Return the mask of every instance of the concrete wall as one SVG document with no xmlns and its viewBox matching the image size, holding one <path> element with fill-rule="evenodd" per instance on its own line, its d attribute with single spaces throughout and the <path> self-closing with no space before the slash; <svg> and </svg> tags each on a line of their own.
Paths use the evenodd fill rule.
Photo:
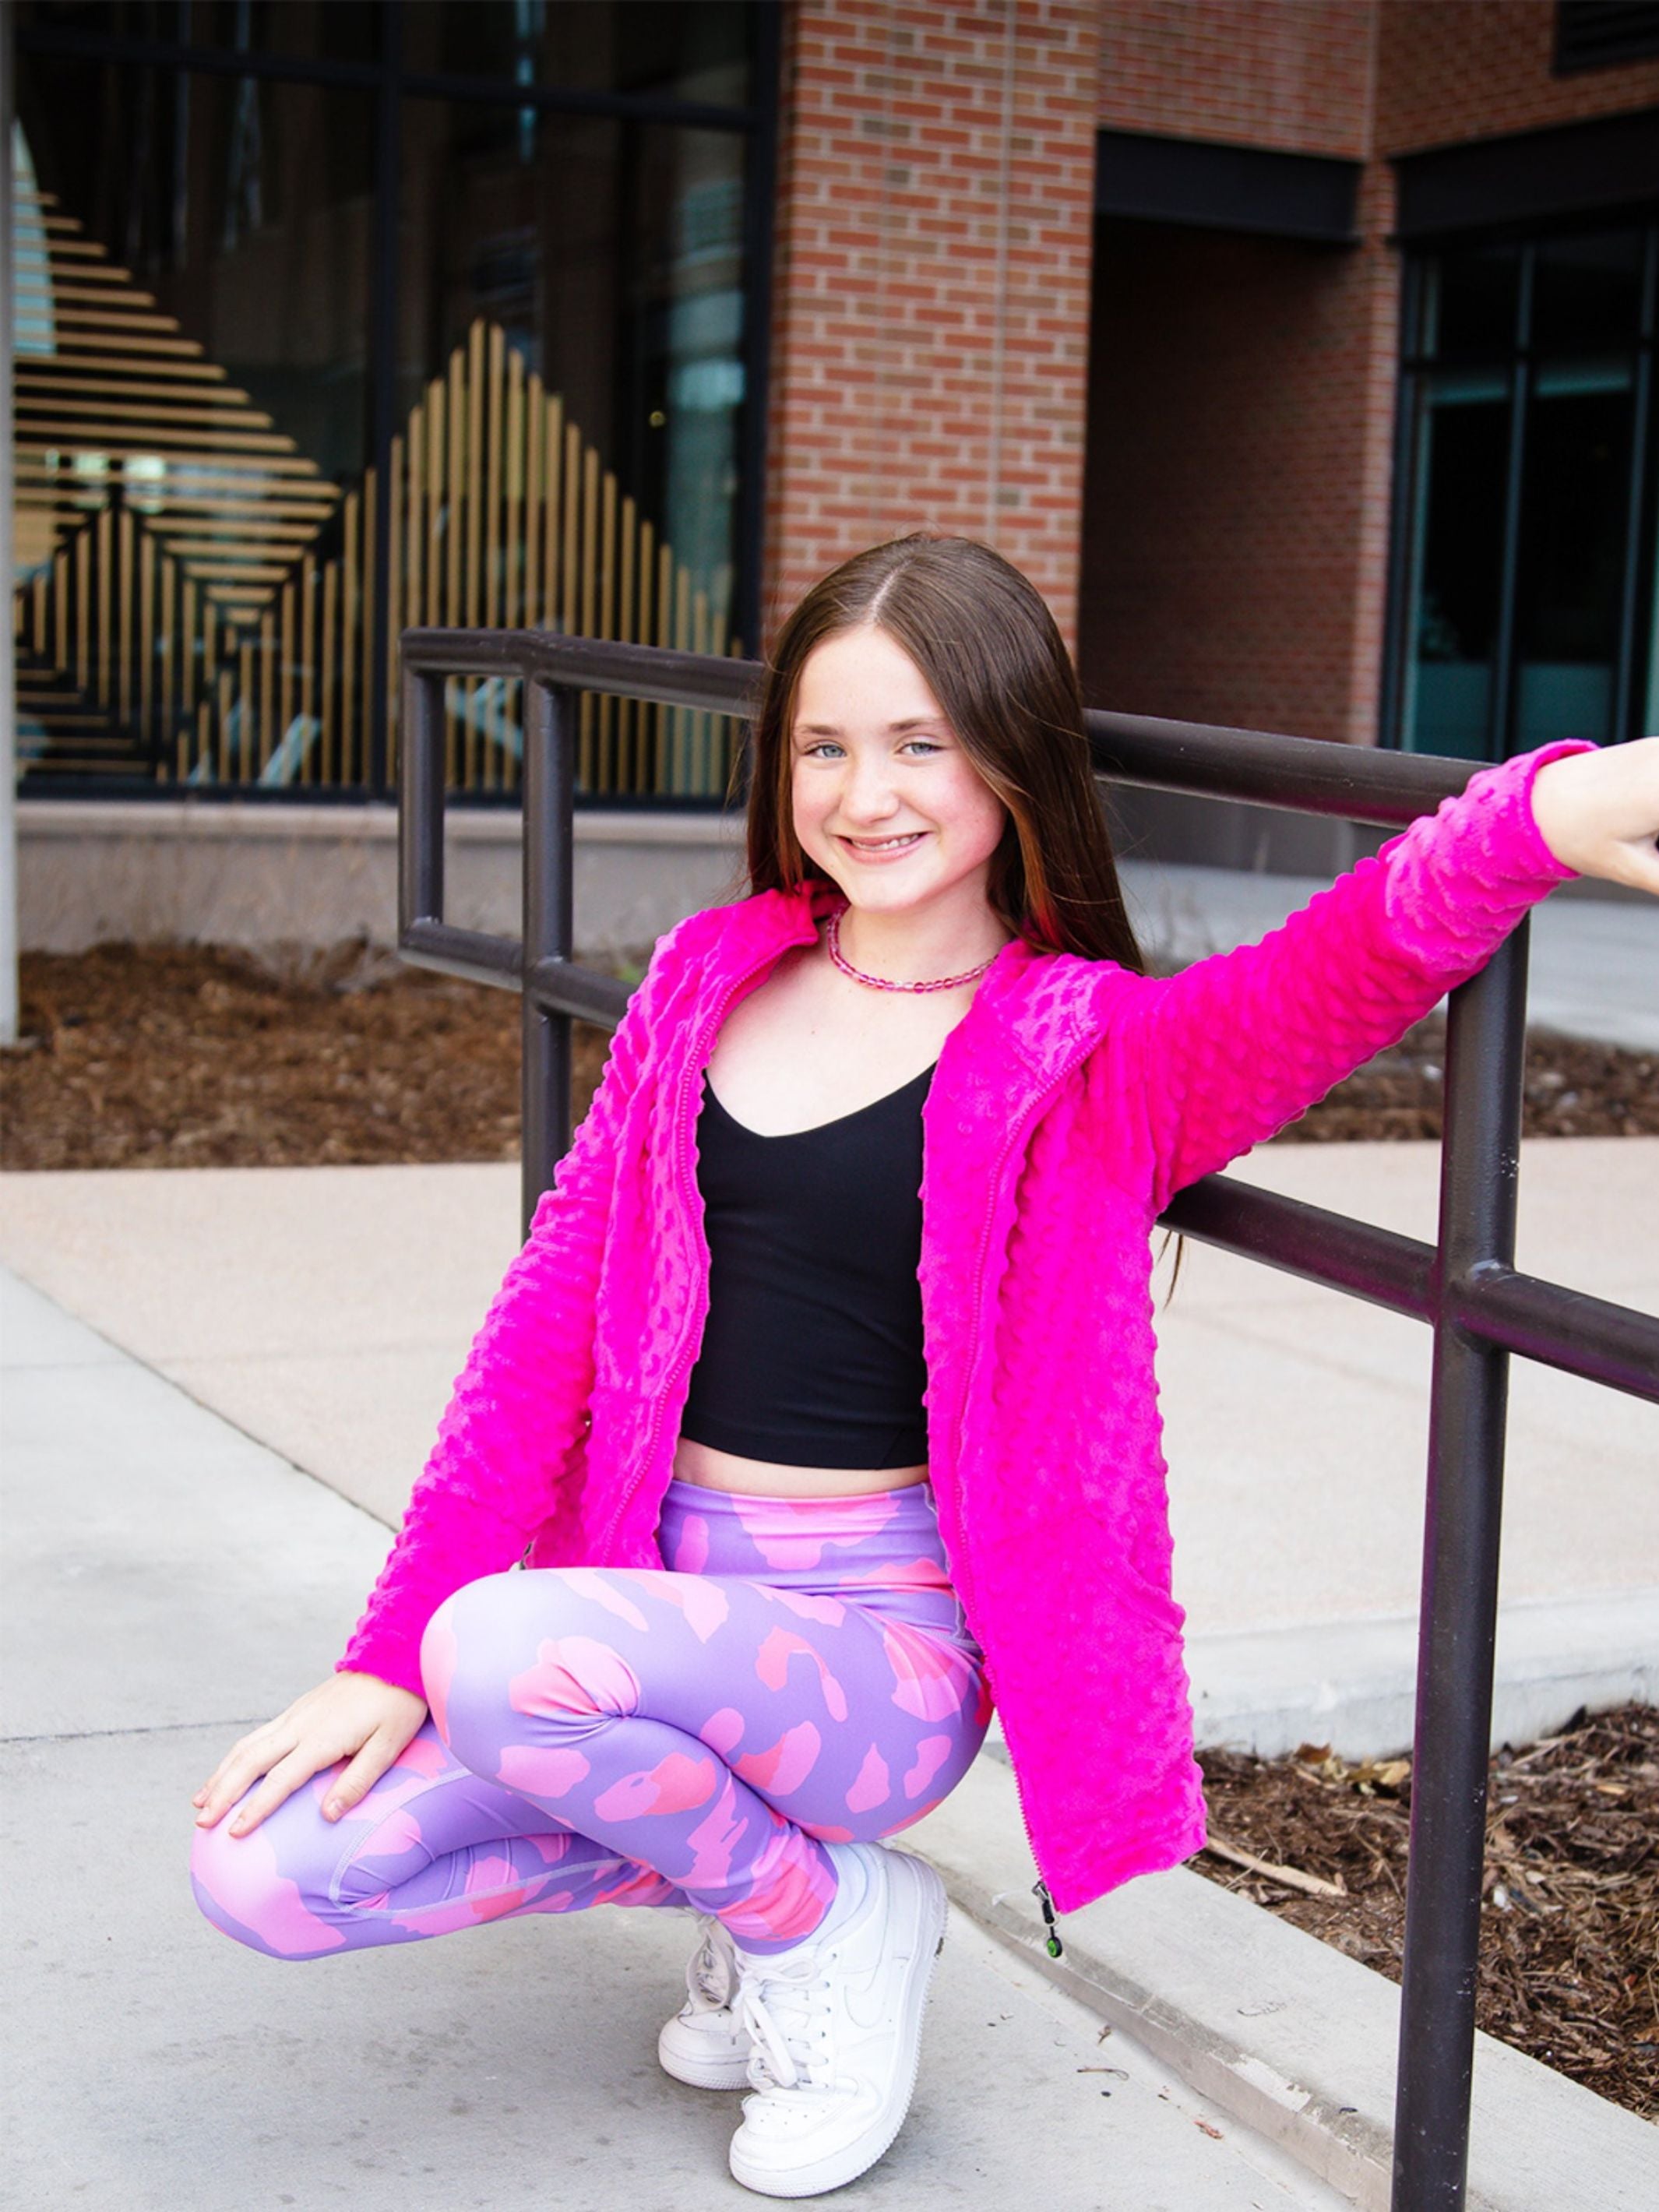
<svg viewBox="0 0 1659 2212">
<path fill-rule="evenodd" d="M 391 807 L 70 802 L 33 802 L 20 807 L 20 939 L 27 950 L 74 951 L 106 939 L 319 947 L 356 937 L 392 945 L 397 928 L 397 814 Z M 579 812 L 575 823 L 575 914 L 578 948 L 587 954 L 643 948 L 684 914 L 740 892 L 741 823 L 713 814 L 648 814 L 619 811 Z M 517 937 L 520 925 L 520 818 L 515 811 L 452 811 L 447 844 L 447 918 L 459 925 Z"/>
</svg>

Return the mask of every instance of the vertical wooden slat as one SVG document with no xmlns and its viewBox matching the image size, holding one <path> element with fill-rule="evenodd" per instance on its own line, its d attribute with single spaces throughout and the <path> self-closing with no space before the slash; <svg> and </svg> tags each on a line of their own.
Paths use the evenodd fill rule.
<svg viewBox="0 0 1659 2212">
<path fill-rule="evenodd" d="M 590 445 L 583 452 L 580 564 L 580 635 L 591 638 L 596 635 L 595 599 L 599 508 L 599 454 Z M 591 692 L 583 692 L 580 701 L 579 756 L 581 787 L 589 792 L 595 790 L 594 729 L 597 702 Z"/>
<path fill-rule="evenodd" d="M 261 615 L 259 631 L 259 659 L 261 709 L 258 763 L 260 781 L 269 765 L 272 748 L 276 739 L 276 640 L 275 618 L 269 605 Z"/>
<path fill-rule="evenodd" d="M 522 514 L 525 488 L 523 361 L 516 348 L 507 353 L 505 433 L 505 509 L 502 546 L 502 623 L 510 629 L 521 624 L 523 554 Z"/>
<path fill-rule="evenodd" d="M 301 724 L 300 763 L 289 776 L 289 781 L 313 781 L 315 772 L 317 708 L 316 614 L 316 566 L 314 556 L 308 551 L 302 558 L 301 581 L 300 717 Z"/>
<path fill-rule="evenodd" d="M 576 425 L 567 422 L 564 429 L 562 472 L 563 507 L 561 550 L 561 620 L 567 635 L 580 635 L 577 605 L 580 438 Z"/>
<path fill-rule="evenodd" d="M 481 606 L 481 490 L 483 466 L 483 453 L 484 325 L 482 318 L 476 318 L 470 331 L 465 374 L 466 412 L 465 495 L 466 533 L 465 575 L 465 623 L 468 627 L 478 626 Z"/>
<path fill-rule="evenodd" d="M 197 588 L 193 580 L 185 575 L 181 582 L 181 644 L 180 702 L 183 718 L 193 726 L 196 719 L 198 621 Z"/>
<path fill-rule="evenodd" d="M 99 512 L 97 572 L 99 603 L 98 623 L 98 693 L 100 702 L 106 707 L 111 703 L 112 644 L 112 601 L 115 534 L 112 511 L 107 506 Z"/>
<path fill-rule="evenodd" d="M 336 662 L 339 563 L 330 560 L 322 572 L 323 593 L 320 668 L 321 720 L 319 774 L 322 785 L 331 787 L 336 781 L 336 741 L 337 728 L 336 691 Z"/>
<path fill-rule="evenodd" d="M 538 626 L 544 621 L 540 562 L 540 525 L 544 465 L 543 436 L 544 409 L 540 376 L 532 371 L 526 383 L 526 439 L 524 531 L 524 624 Z"/>
<path fill-rule="evenodd" d="M 391 495 L 392 538 L 388 550 L 388 577 L 402 574 L 402 589 L 392 584 L 389 599 L 391 635 L 394 645 L 400 629 L 419 625 L 422 620 L 422 489 L 425 425 L 423 410 L 418 402 L 409 423 L 406 477 L 398 459 L 404 441 L 394 436 L 392 446 L 394 462 Z"/>
<path fill-rule="evenodd" d="M 139 568 L 138 634 L 139 667 L 139 727 L 143 743 L 148 747 L 154 736 L 155 667 L 158 641 L 155 628 L 155 550 L 154 538 L 147 530 L 138 541 Z"/>
<path fill-rule="evenodd" d="M 708 794 L 711 774 L 711 717 L 706 710 L 697 710 L 691 714 L 694 787 L 702 796 Z M 700 654 L 707 651 L 708 600 L 706 592 L 700 588 L 693 594 L 691 636 L 693 650 Z"/>
<path fill-rule="evenodd" d="M 634 578 L 637 518 L 632 495 L 624 496 L 622 506 L 617 635 L 623 641 L 635 641 Z M 619 790 L 631 793 L 638 790 L 635 736 L 640 702 L 623 699 L 619 708 L 618 762 Z"/>
<path fill-rule="evenodd" d="M 684 795 L 690 787 L 690 738 L 691 716 L 688 709 L 676 708 L 675 787 L 677 795 Z M 675 612 L 673 645 L 678 649 L 686 649 L 690 639 L 688 594 L 689 572 L 679 563 L 675 564 Z"/>
<path fill-rule="evenodd" d="M 672 644 L 673 566 L 672 550 L 665 543 L 658 545 L 657 602 L 658 607 L 658 642 L 665 647 Z M 660 758 L 661 790 L 672 790 L 673 782 L 673 757 L 677 738 L 677 708 L 663 708 L 663 742 Z"/>
<path fill-rule="evenodd" d="M 338 752 L 337 770 L 334 781 L 342 787 L 350 782 L 356 720 L 356 633 L 359 590 L 359 495 L 354 491 L 344 501 L 343 555 L 338 563 L 331 563 L 331 575 L 337 566 L 340 575 L 340 644 Z"/>
<path fill-rule="evenodd" d="M 496 628 L 501 601 L 500 553 L 501 507 L 503 473 L 501 445 L 504 394 L 503 332 L 499 324 L 489 325 L 486 352 L 484 501 L 483 544 L 484 627 Z"/>
<path fill-rule="evenodd" d="M 441 619 L 440 568 L 440 522 L 445 475 L 446 392 L 442 380 L 435 378 L 428 387 L 427 404 L 428 451 L 425 474 L 422 517 L 426 532 L 426 604 L 423 619 L 427 626 L 435 626 Z"/>
<path fill-rule="evenodd" d="M 67 553 L 60 549 L 53 558 L 55 637 L 55 658 L 59 669 L 66 669 L 69 664 L 70 562 Z"/>
<path fill-rule="evenodd" d="M 639 605 L 636 637 L 641 643 L 652 642 L 654 570 L 653 561 L 654 532 L 653 524 L 647 519 L 641 524 L 639 558 Z M 657 760 L 660 746 L 660 710 L 656 702 L 641 702 L 640 722 L 640 790 L 643 793 L 658 789 Z"/>
<path fill-rule="evenodd" d="M 259 738 L 256 712 L 256 687 L 253 650 L 246 632 L 243 632 L 239 654 L 240 696 L 239 732 L 241 738 L 237 761 L 238 781 L 248 781 L 251 764 L 256 757 Z"/>
<path fill-rule="evenodd" d="M 116 550 L 116 567 L 113 582 L 117 609 L 117 632 L 118 642 L 116 684 L 119 714 L 124 731 L 130 726 L 131 713 L 134 539 L 134 520 L 131 510 L 124 506 L 119 511 Z"/>
<path fill-rule="evenodd" d="M 457 349 L 449 362 L 446 438 L 447 505 L 445 518 L 446 585 L 442 620 L 447 627 L 462 626 L 461 574 L 465 401 L 460 349 Z"/>
<path fill-rule="evenodd" d="M 545 625 L 555 629 L 562 626 L 560 596 L 562 583 L 559 558 L 565 478 L 562 401 L 561 395 L 550 395 L 546 403 L 544 437 L 544 505 L 543 602 Z"/>
<path fill-rule="evenodd" d="M 83 692 L 90 690 L 90 533 L 82 532 L 76 541 L 76 683 Z"/>
<path fill-rule="evenodd" d="M 372 466 L 366 471 L 362 532 L 362 550 L 358 646 L 360 669 L 360 708 L 356 780 L 366 787 L 369 781 L 372 756 L 368 723 L 372 714 L 374 662 L 376 641 L 376 549 L 377 471 Z M 388 697 L 395 688 L 395 683 L 388 686 Z M 388 602 L 395 609 L 395 597 Z"/>
<path fill-rule="evenodd" d="M 179 673 L 184 655 L 176 620 L 176 563 L 170 558 L 161 563 L 161 609 L 159 630 L 161 644 L 160 729 L 162 738 L 173 725 L 178 710 Z"/>
<path fill-rule="evenodd" d="M 216 704 L 216 708 L 218 744 L 217 779 L 222 784 L 230 781 L 229 733 L 231 715 L 233 678 L 228 665 L 222 665 L 219 671 Z"/>
<path fill-rule="evenodd" d="M 614 637 L 617 501 L 617 482 L 613 471 L 604 472 L 600 516 L 599 635 L 608 640 Z M 613 732 L 615 698 L 607 692 L 599 700 L 598 787 L 607 793 L 614 792 Z"/>
<path fill-rule="evenodd" d="M 293 725 L 295 632 L 295 587 L 291 578 L 283 586 L 280 602 L 280 662 L 278 702 L 278 744 L 284 742 Z"/>
</svg>

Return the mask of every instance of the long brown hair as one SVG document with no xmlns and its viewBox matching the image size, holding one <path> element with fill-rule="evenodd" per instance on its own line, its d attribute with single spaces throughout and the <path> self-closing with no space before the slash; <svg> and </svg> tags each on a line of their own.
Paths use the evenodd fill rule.
<svg viewBox="0 0 1659 2212">
<path fill-rule="evenodd" d="M 993 548 L 974 539 L 918 532 L 857 553 L 813 585 L 781 629 L 753 720 L 747 830 L 748 889 L 753 893 L 827 881 L 801 850 L 793 828 L 792 727 L 801 671 L 813 648 L 836 635 L 871 624 L 890 635 L 919 668 L 972 765 L 1006 808 L 1009 818 L 988 872 L 989 903 L 1014 934 L 1042 949 L 1111 960 L 1139 974 L 1146 967 L 1122 900 L 1103 807 L 1094 780 L 1077 675 L 1050 611 L 1030 581 Z"/>
</svg>

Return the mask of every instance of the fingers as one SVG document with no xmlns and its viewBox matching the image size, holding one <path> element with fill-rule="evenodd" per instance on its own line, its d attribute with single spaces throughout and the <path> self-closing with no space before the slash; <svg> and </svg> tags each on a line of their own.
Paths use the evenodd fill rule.
<svg viewBox="0 0 1659 2212">
<path fill-rule="evenodd" d="M 329 1790 L 323 1806 L 324 1818 L 335 1820 L 355 1807 L 393 1763 L 404 1746 L 384 1731 L 377 1730 L 358 1752 Z"/>
<path fill-rule="evenodd" d="M 231 1819 L 228 1832 L 234 1838 L 250 1833 L 314 1774 L 334 1763 L 334 1759 L 295 1750 L 276 1763 L 268 1771 L 260 1785 L 245 1798 Z"/>
<path fill-rule="evenodd" d="M 258 1777 L 270 1771 L 276 1762 L 295 1747 L 293 1733 L 280 1729 L 278 1723 L 271 1723 L 239 1740 L 191 1801 L 198 1808 L 197 1820 L 199 1826 L 212 1826 Z"/>
</svg>

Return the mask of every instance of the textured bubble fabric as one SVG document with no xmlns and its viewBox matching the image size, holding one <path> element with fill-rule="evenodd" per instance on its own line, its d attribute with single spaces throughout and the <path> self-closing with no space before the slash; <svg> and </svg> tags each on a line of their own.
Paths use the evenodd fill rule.
<svg viewBox="0 0 1659 2212">
<path fill-rule="evenodd" d="M 410 1940 L 520 1913 L 573 1911 L 598 1903 L 690 1906 L 718 1915 L 746 1950 L 782 1950 L 812 1932 L 836 1893 L 827 1842 L 874 1841 L 921 1820 L 959 1782 L 981 1746 L 991 1712 L 980 1656 L 947 1577 L 932 1492 L 925 1484 L 868 1496 L 798 1500 L 734 1496 L 673 1482 L 665 1500 L 659 1534 L 665 1570 L 549 1569 L 484 1577 L 451 1595 L 428 1622 L 422 1649 L 430 1717 L 393 1766 L 338 1823 L 324 1821 L 319 1807 L 343 1765 L 317 1776 L 245 1838 L 229 1834 L 228 1819 L 197 1833 L 191 1874 L 202 1910 L 229 1935 L 275 1956 L 295 1958 Z"/>
<path fill-rule="evenodd" d="M 942 1051 L 924 1111 L 922 1289 L 929 1462 L 951 1577 L 986 1657 L 1038 1865 L 1061 1910 L 1191 1856 L 1206 1832 L 1171 1553 L 1154 1367 L 1150 1231 L 1173 1192 L 1273 1134 L 1480 967 L 1526 911 L 1565 877 L 1533 823 L 1530 784 L 1542 763 L 1588 746 L 1565 740 L 1486 770 L 1262 939 L 1160 980 L 1012 941 L 995 958 Z M 419 1692 L 421 1635 L 434 1608 L 460 1583 L 512 1565 L 657 1565 L 655 1528 L 707 1304 L 708 1261 L 694 1173 L 701 1075 L 726 1012 L 790 947 L 811 942 L 833 897 L 801 887 L 696 913 L 663 938 L 616 1034 L 604 1081 L 475 1342 L 386 1566 L 342 1662 Z"/>
</svg>

